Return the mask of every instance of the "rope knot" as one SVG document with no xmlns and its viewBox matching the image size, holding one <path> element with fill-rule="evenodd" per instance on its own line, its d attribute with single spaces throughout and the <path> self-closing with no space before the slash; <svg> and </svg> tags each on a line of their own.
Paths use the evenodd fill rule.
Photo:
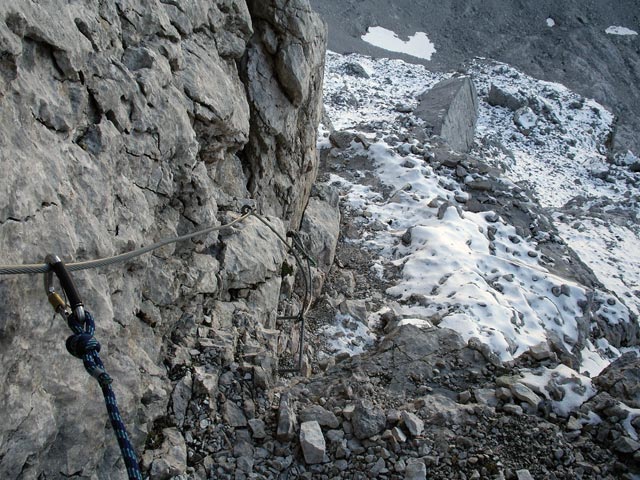
<svg viewBox="0 0 640 480">
<path fill-rule="evenodd" d="M 74 356 L 81 359 L 86 355 L 93 352 L 100 352 L 101 347 L 99 343 L 92 334 L 86 333 L 77 333 L 67 338 L 66 345 L 67 351 Z"/>
</svg>

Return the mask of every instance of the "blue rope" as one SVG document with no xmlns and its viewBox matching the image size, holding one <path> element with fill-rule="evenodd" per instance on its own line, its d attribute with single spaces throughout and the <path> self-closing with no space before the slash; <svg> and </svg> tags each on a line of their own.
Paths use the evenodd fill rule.
<svg viewBox="0 0 640 480">
<path fill-rule="evenodd" d="M 85 310 L 85 320 L 84 325 L 76 319 L 75 313 L 70 314 L 67 318 L 68 327 L 75 333 L 67 338 L 66 345 L 68 351 L 74 356 L 81 359 L 87 372 L 96 379 L 101 387 L 110 421 L 115 433 L 127 470 L 129 480 L 142 480 L 142 476 L 140 471 L 136 454 L 131 443 L 124 423 L 120 415 L 115 394 L 111 386 L 113 380 L 106 371 L 99 355 L 101 346 L 93 335 L 95 331 L 95 323 L 91 314 Z"/>
</svg>

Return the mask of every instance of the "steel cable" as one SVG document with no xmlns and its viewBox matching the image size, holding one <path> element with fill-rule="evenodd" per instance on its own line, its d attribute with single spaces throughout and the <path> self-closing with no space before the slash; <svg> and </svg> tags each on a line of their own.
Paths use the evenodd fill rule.
<svg viewBox="0 0 640 480">
<path fill-rule="evenodd" d="M 175 237 L 164 239 L 151 245 L 110 257 L 80 262 L 66 264 L 67 271 L 77 271 L 108 266 L 125 262 L 132 259 L 167 245 L 190 239 L 194 237 L 233 226 L 255 213 L 250 210 L 231 222 L 221 225 L 208 227 L 191 233 Z M 50 270 L 49 264 L 41 264 L 7 265 L 0 265 L 0 275 L 27 274 L 33 274 L 44 273 Z"/>
</svg>

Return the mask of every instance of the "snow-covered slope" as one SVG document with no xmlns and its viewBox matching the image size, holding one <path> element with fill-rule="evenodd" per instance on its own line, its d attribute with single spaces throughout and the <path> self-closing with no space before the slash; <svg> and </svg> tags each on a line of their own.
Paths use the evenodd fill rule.
<svg viewBox="0 0 640 480">
<path fill-rule="evenodd" d="M 556 230 L 535 229 L 535 235 L 526 235 L 503 217 L 500 210 L 468 211 L 465 206 L 471 199 L 466 186 L 490 177 L 466 171 L 464 167 L 442 168 L 439 162 L 430 161 L 435 146 L 421 134 L 420 121 L 411 114 L 417 96 L 448 75 L 430 72 L 426 68 L 394 60 L 328 53 L 325 83 L 325 107 L 334 129 L 355 131 L 360 137 L 349 146 L 351 157 L 365 159 L 357 165 L 335 166 L 328 181 L 340 189 L 345 207 L 363 229 L 363 238 L 352 240 L 378 257 L 371 270 L 394 284 L 385 292 L 397 300 L 397 312 L 405 322 L 453 328 L 467 340 L 475 338 L 487 345 L 503 361 L 510 361 L 533 349 L 552 347 L 575 353 L 580 365 L 531 377 L 531 384 L 543 382 L 540 378 L 574 375 L 581 392 L 555 404 L 560 413 L 576 406 L 592 391 L 588 376 L 596 375 L 621 351 L 609 343 L 619 344 L 587 317 L 600 318 L 600 326 L 633 323 L 640 304 L 636 295 L 638 265 L 634 253 L 640 241 L 632 222 L 606 222 L 612 209 L 624 218 L 634 217 L 639 190 L 636 176 L 626 164 L 615 165 L 607 162 L 605 146 L 614 117 L 605 108 L 558 85 L 533 79 L 504 64 L 478 60 L 467 68 L 480 96 L 479 122 L 473 156 L 505 173 L 497 180 L 516 202 L 528 202 L 531 195 L 540 212 L 553 218 Z M 559 233 L 609 290 L 589 287 L 557 273 L 553 266 L 564 259 L 545 258 L 539 247 Z M 514 123 L 514 111 L 489 104 L 485 99 L 492 84 L 528 104 L 527 118 Z M 613 267 L 610 259 L 617 257 L 626 259 Z M 326 136 L 321 136 L 320 146 L 328 147 Z"/>
</svg>

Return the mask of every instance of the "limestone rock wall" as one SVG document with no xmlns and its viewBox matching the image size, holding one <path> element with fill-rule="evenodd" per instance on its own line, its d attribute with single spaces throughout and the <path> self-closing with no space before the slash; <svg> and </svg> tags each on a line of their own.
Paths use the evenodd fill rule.
<svg viewBox="0 0 640 480">
<path fill-rule="evenodd" d="M 325 27 L 304 0 L 284 1 L 202 0 L 183 2 L 125 0 L 73 2 L 25 1 L 0 4 L 0 263 L 40 263 L 49 252 L 71 261 L 108 256 L 208 224 L 228 221 L 241 205 L 255 201 L 281 232 L 300 221 L 316 171 L 315 131 L 320 114 Z M 195 335 L 225 338 L 220 362 L 232 361 L 238 337 L 253 337 L 257 345 L 267 344 L 274 325 L 284 250 L 265 227 L 253 220 L 228 231 L 163 249 L 122 266 L 92 270 L 74 275 L 89 311 L 95 315 L 106 368 L 112 374 L 123 414 L 137 448 L 141 453 L 155 421 L 176 405 L 172 373 L 193 362 Z M 0 277 L 0 453 L 0 478 L 124 478 L 124 471 L 98 387 L 63 346 L 69 331 L 60 318 L 54 318 L 44 295 L 41 276 Z"/>
</svg>

